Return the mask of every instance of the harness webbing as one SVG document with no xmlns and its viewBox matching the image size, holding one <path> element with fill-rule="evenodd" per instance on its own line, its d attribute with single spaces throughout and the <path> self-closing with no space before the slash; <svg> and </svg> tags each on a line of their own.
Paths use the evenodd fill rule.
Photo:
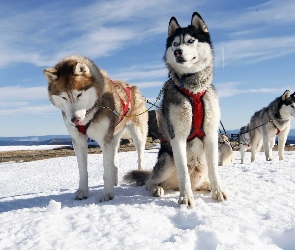
<svg viewBox="0 0 295 250">
<path fill-rule="evenodd" d="M 187 139 L 187 141 L 190 141 L 197 137 L 202 140 L 205 135 L 203 129 L 204 111 L 204 107 L 202 98 L 207 90 L 204 90 L 195 94 L 191 92 L 185 88 L 176 87 L 185 95 L 191 99 L 192 108 L 193 110 L 192 129 L 190 134 Z"/>
<path fill-rule="evenodd" d="M 89 122 L 85 125 L 76 125 L 76 127 L 80 133 L 84 134 L 85 136 L 86 134 L 86 132 L 89 126 L 91 121 Z"/>
<path fill-rule="evenodd" d="M 119 96 L 121 103 L 123 107 L 123 115 L 119 117 L 121 118 L 119 120 L 117 124 L 117 125 L 123 120 L 125 115 L 127 115 L 127 114 L 129 110 L 131 95 L 131 88 L 128 84 L 127 87 L 124 89 L 127 95 L 127 102 L 125 103 L 123 99 Z M 113 81 L 112 82 L 113 84 Z"/>
</svg>

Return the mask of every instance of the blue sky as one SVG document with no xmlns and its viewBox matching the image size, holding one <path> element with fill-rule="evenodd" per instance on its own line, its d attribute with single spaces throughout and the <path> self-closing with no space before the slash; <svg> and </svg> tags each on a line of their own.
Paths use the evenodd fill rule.
<svg viewBox="0 0 295 250">
<path fill-rule="evenodd" d="M 47 91 L 47 83 L 43 75 L 43 68 L 53 67 L 59 60 L 68 55 L 77 54 L 89 57 L 101 68 L 107 70 L 112 79 L 121 79 L 138 86 L 145 97 L 154 100 L 168 76 L 163 60 L 168 24 L 171 16 L 175 16 L 181 26 L 187 26 L 190 22 L 192 13 L 196 11 L 202 15 L 210 31 L 214 47 L 215 57 L 214 83 L 219 95 L 223 123 L 226 129 L 237 129 L 248 123 L 253 113 L 268 104 L 287 89 L 294 92 L 295 88 L 295 0 L 247 1 L 225 0 L 188 0 L 184 1 L 172 0 L 137 0 L 75 1 L 1 0 L 0 8 L 0 136 L 19 136 L 67 134 L 60 111 L 49 102 Z M 292 128 L 295 128 L 295 118 L 292 122 Z"/>
</svg>

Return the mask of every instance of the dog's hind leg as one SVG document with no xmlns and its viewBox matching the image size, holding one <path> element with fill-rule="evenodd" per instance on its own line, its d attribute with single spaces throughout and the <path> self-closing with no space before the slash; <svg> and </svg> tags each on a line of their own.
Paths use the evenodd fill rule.
<svg viewBox="0 0 295 250">
<path fill-rule="evenodd" d="M 147 180 L 146 184 L 146 188 L 150 191 L 152 195 L 156 197 L 160 197 L 164 195 L 164 189 L 169 189 L 174 190 L 178 189 L 178 183 L 176 175 L 176 168 L 174 162 L 173 156 L 167 152 L 161 152 L 157 162 L 155 166 L 154 167 L 149 179 Z"/>
<path fill-rule="evenodd" d="M 120 144 L 120 140 L 124 132 L 124 129 L 123 129 L 118 132 L 118 133 L 114 135 L 114 148 L 115 146 L 114 155 L 114 166 L 115 164 L 114 183 L 116 187 L 118 184 L 118 172 L 119 166 L 118 151 Z"/>
<path fill-rule="evenodd" d="M 145 147 L 147 136 L 147 124 L 142 124 L 142 126 L 137 126 L 137 125 L 133 123 L 128 126 L 128 130 L 132 138 L 138 154 L 138 168 L 139 170 L 143 170 L 145 169 L 144 154 Z"/>
<path fill-rule="evenodd" d="M 266 160 L 267 161 L 272 161 L 272 148 L 270 146 L 271 143 L 269 142 L 273 140 L 273 138 L 268 138 L 270 137 L 266 134 L 264 134 L 263 137 L 263 146 L 265 154 Z"/>
<path fill-rule="evenodd" d="M 245 151 L 248 150 L 246 148 L 248 147 L 242 144 L 240 144 L 240 148 L 241 160 L 241 164 L 244 164 L 245 155 Z"/>
<path fill-rule="evenodd" d="M 252 138 L 250 143 L 251 145 L 251 162 L 254 162 L 256 159 L 256 153 L 258 149 L 259 151 L 260 145 L 259 147 L 260 141 L 260 140 L 259 136 L 255 133 Z"/>
</svg>

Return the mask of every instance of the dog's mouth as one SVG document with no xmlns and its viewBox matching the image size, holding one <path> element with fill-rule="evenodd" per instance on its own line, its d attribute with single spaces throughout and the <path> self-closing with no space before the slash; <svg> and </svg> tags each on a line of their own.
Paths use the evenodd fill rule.
<svg viewBox="0 0 295 250">
<path fill-rule="evenodd" d="M 177 56 L 176 59 L 177 63 L 184 63 L 187 61 L 181 56 Z"/>
<path fill-rule="evenodd" d="M 182 56 L 177 56 L 176 59 L 177 64 L 178 63 L 193 62 L 195 62 L 193 61 L 197 58 L 195 57 L 194 57 L 190 60 L 189 61 L 187 60 Z"/>
<path fill-rule="evenodd" d="M 73 119 L 72 120 L 72 124 L 73 122 L 75 126 L 79 126 L 83 125 L 83 120 L 81 119 L 75 118 Z"/>
</svg>

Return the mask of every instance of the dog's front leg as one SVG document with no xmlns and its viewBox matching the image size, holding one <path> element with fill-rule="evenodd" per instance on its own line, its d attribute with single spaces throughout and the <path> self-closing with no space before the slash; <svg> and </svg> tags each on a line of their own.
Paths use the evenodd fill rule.
<svg viewBox="0 0 295 250">
<path fill-rule="evenodd" d="M 287 138 L 289 131 L 290 126 L 289 124 L 289 128 L 286 129 L 280 132 L 278 136 L 278 150 L 279 160 L 284 160 L 284 149 L 287 139 Z"/>
<path fill-rule="evenodd" d="M 83 135 L 78 132 L 79 133 L 77 137 L 76 138 L 72 140 L 74 149 L 77 159 L 79 171 L 79 187 L 77 191 L 76 191 L 74 195 L 75 199 L 84 199 L 88 198 L 89 194 L 88 180 L 87 161 L 88 147 L 87 140 L 87 136 Z"/>
<path fill-rule="evenodd" d="M 116 176 L 115 159 L 115 148 L 114 141 L 112 138 L 109 143 L 105 143 L 102 150 L 103 152 L 103 158 L 104 172 L 103 176 L 104 184 L 104 194 L 101 198 L 100 201 L 108 201 L 113 199 L 114 197 L 114 188 Z"/>
<path fill-rule="evenodd" d="M 204 144 L 204 147 L 205 155 L 208 167 L 208 176 L 210 181 L 212 198 L 221 201 L 227 200 L 227 196 L 225 192 L 223 190 L 220 180 L 218 168 L 218 142 L 217 138 L 218 138 L 217 132 L 215 133 L 212 131 L 210 135 L 206 135 L 203 140 Z"/>
<path fill-rule="evenodd" d="M 180 194 L 178 203 L 180 204 L 184 204 L 188 206 L 194 206 L 195 203 L 192 190 L 191 187 L 191 183 L 188 171 L 187 162 L 187 152 L 186 148 L 187 144 L 186 139 L 180 139 L 176 137 L 170 141 L 172 147 L 175 164 L 176 165 L 178 178 Z"/>
</svg>

